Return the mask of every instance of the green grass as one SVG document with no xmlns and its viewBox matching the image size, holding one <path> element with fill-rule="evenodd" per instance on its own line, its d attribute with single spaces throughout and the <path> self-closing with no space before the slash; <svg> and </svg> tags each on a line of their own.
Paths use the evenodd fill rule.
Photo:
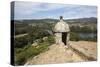
<svg viewBox="0 0 100 67">
<path fill-rule="evenodd" d="M 70 32 L 70 40 L 73 41 L 79 41 L 78 35 L 76 33 L 72 32 Z"/>
<path fill-rule="evenodd" d="M 23 48 L 15 48 L 15 65 L 22 65 L 26 63 L 28 59 L 29 60 L 33 58 L 33 57 L 41 53 L 42 52 L 46 51 L 48 49 L 48 45 L 49 46 L 54 43 L 54 38 L 52 36 L 48 37 L 45 41 L 41 40 L 39 43 L 38 41 L 38 45 L 35 47 L 30 44 L 26 46 Z"/>
</svg>

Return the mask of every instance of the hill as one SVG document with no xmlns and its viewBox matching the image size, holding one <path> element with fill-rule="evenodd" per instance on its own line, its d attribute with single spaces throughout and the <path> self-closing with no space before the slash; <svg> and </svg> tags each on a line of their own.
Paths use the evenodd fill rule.
<svg viewBox="0 0 100 67">
<path fill-rule="evenodd" d="M 65 45 L 61 44 L 60 45 L 54 44 L 50 46 L 48 51 L 41 53 L 38 55 L 32 58 L 31 60 L 27 61 L 28 62 L 24 65 L 37 64 L 50 64 L 54 63 L 52 64 L 59 63 L 64 63 L 75 62 L 90 61 L 95 61 L 97 59 L 96 52 L 96 43 L 95 42 L 81 41 L 77 42 L 71 41 L 69 46 L 66 48 Z"/>
<path fill-rule="evenodd" d="M 17 23 L 19 22 L 24 23 L 39 23 L 43 22 L 50 23 L 54 23 L 60 21 L 57 19 L 27 19 L 23 20 L 14 20 L 16 24 Z M 92 22 L 93 23 L 97 23 L 97 18 L 95 17 L 91 17 L 89 18 L 83 18 L 71 19 L 66 19 L 63 21 L 69 22 L 67 23 L 71 22 L 75 22 L 84 23 L 82 22 L 86 23 L 88 22 L 88 23 Z M 13 21 L 13 20 L 12 19 L 12 21 Z"/>
</svg>

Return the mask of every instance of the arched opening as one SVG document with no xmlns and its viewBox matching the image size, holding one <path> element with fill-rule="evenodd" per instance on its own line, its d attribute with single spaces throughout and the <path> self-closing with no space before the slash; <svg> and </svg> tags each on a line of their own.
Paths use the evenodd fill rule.
<svg viewBox="0 0 100 67">
<path fill-rule="evenodd" d="M 62 32 L 62 41 L 66 46 L 67 36 L 67 32 Z"/>
</svg>

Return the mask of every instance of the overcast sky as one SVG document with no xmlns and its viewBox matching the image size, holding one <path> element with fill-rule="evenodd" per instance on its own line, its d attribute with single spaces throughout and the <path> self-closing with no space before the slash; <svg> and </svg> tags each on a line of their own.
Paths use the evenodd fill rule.
<svg viewBox="0 0 100 67">
<path fill-rule="evenodd" d="M 61 16 L 62 16 L 66 19 L 80 18 L 89 17 L 97 17 L 97 7 L 95 6 L 91 6 L 79 5 L 75 5 L 61 4 L 43 3 L 30 2 L 16 1 L 14 7 L 15 11 L 14 9 L 14 19 L 40 19 L 49 18 L 58 19 L 60 15 Z"/>
</svg>

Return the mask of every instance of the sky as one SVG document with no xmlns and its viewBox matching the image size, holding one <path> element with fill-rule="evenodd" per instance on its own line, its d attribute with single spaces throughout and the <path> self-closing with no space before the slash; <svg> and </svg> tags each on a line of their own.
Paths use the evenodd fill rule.
<svg viewBox="0 0 100 67">
<path fill-rule="evenodd" d="M 59 19 L 59 16 L 63 16 L 65 20 L 66 19 L 70 19 L 81 18 L 93 17 L 97 17 L 97 7 L 95 6 L 79 5 L 75 5 L 67 4 L 62 4 L 48 3 L 33 2 L 16 1 L 15 0 L 14 7 L 14 18 L 15 20 L 24 19 L 44 19 L 48 18 L 55 19 Z"/>
</svg>

